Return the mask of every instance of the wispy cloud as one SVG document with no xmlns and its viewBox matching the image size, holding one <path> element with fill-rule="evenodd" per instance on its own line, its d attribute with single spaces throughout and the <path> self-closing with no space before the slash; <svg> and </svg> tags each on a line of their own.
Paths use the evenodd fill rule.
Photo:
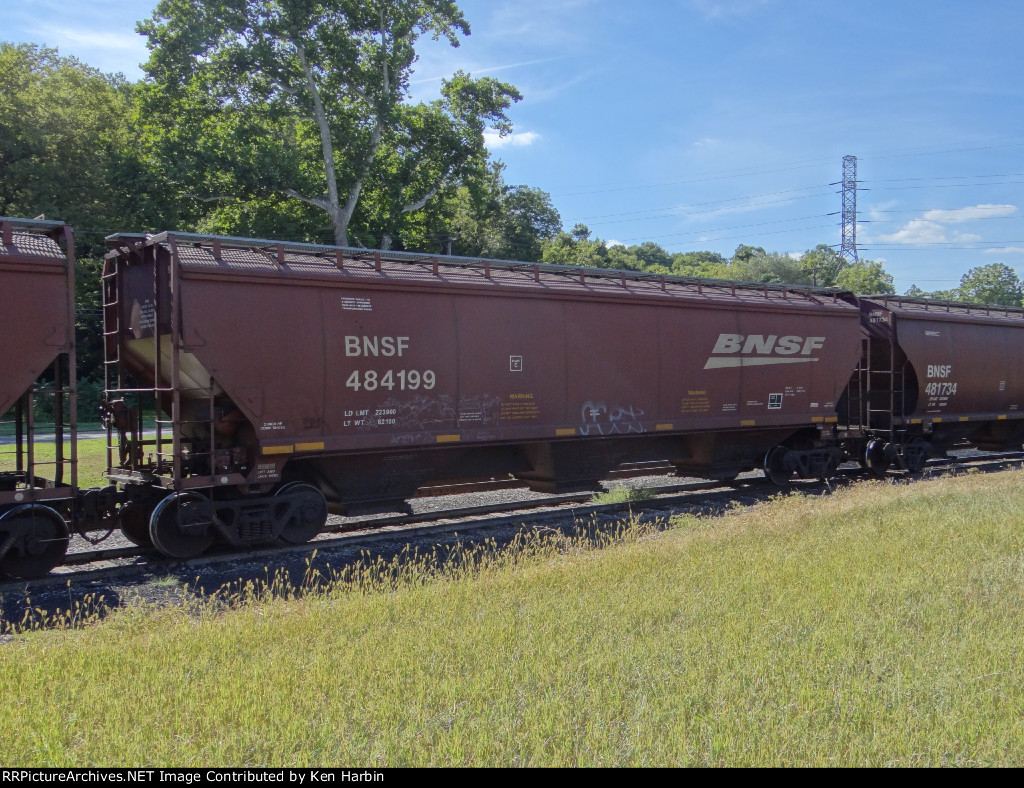
<svg viewBox="0 0 1024 788">
<path fill-rule="evenodd" d="M 982 240 L 982 236 L 971 232 L 953 231 L 947 225 L 1011 216 L 1018 210 L 1016 206 L 1008 204 L 979 204 L 955 209 L 934 209 L 922 212 L 921 217 L 908 221 L 902 228 L 891 234 L 877 236 L 877 241 L 901 244 L 923 244 L 968 243 Z"/>
<path fill-rule="evenodd" d="M 1012 246 L 1007 246 L 1005 247 L 993 248 L 984 250 L 984 254 L 1024 254 L 1024 247 Z"/>
<path fill-rule="evenodd" d="M 1017 210 L 1017 206 L 1005 204 L 1001 205 L 987 204 L 978 205 L 955 209 L 939 209 L 927 211 L 922 215 L 924 220 L 949 223 L 956 223 L 980 219 L 1005 217 L 1014 214 Z"/>
<path fill-rule="evenodd" d="M 565 59 L 565 56 L 558 56 L 492 66 L 475 67 L 465 63 L 460 68 L 472 76 L 477 77 L 512 69 L 547 63 Z M 422 84 L 440 81 L 450 77 L 452 73 L 446 73 L 439 75 L 419 78 L 410 80 L 410 84 Z"/>
<path fill-rule="evenodd" d="M 506 147 L 526 147 L 531 145 L 541 138 L 541 135 L 533 131 L 515 132 L 502 138 L 496 131 L 486 130 L 483 135 L 485 144 L 490 150 L 494 150 Z"/>
<path fill-rule="evenodd" d="M 903 228 L 892 234 L 878 236 L 878 241 L 902 244 L 933 244 L 957 242 L 971 242 L 981 240 L 981 236 L 969 233 L 948 233 L 948 229 L 941 223 L 924 219 L 914 219 L 907 223 Z"/>
<path fill-rule="evenodd" d="M 46 36 L 47 40 L 64 43 L 79 44 L 89 47 L 93 47 L 126 51 L 137 50 L 142 52 L 146 51 L 144 40 L 140 35 L 111 31 L 92 31 L 84 29 L 74 29 L 63 27 L 42 26 L 37 30 Z"/>
<path fill-rule="evenodd" d="M 512 0 L 497 5 L 494 10 L 495 37 L 518 40 L 536 45 L 571 45 L 586 40 L 588 29 L 594 25 L 593 17 L 595 0 Z"/>
</svg>

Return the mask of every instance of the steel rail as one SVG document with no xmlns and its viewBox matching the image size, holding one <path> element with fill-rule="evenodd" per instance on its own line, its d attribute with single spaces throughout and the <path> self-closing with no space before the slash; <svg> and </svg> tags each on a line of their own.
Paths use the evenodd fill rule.
<svg viewBox="0 0 1024 788">
<path fill-rule="evenodd" d="M 198 566 L 228 560 L 268 558 L 342 546 L 357 548 L 380 541 L 477 530 L 482 528 L 534 524 L 554 515 L 569 514 L 577 518 L 628 511 L 633 512 L 691 504 L 698 496 L 731 492 L 770 485 L 766 478 L 757 477 L 730 481 L 700 481 L 646 488 L 651 498 L 615 503 L 593 503 L 594 492 L 556 495 L 510 502 L 454 508 L 421 513 L 389 515 L 330 524 L 311 542 L 295 546 L 257 545 L 250 550 L 215 549 L 197 558 L 184 561 L 164 557 L 147 548 L 135 547 L 110 548 L 69 553 L 65 561 L 48 576 L 33 580 L 1 581 L 0 591 L 12 587 L 62 585 L 79 578 L 95 579 L 162 566 L 174 567 L 183 564 Z M 1023 451 L 964 458 L 943 458 L 932 460 L 922 473 L 929 477 L 971 468 L 999 470 L 1020 462 L 1024 468 Z M 864 479 L 867 473 L 860 469 L 839 470 L 832 479 Z M 813 490 L 825 486 L 828 482 L 800 480 L 787 489 Z M 92 565 L 113 560 L 142 558 L 136 563 L 97 567 Z M 890 479 L 920 478 L 905 472 L 894 472 Z"/>
</svg>

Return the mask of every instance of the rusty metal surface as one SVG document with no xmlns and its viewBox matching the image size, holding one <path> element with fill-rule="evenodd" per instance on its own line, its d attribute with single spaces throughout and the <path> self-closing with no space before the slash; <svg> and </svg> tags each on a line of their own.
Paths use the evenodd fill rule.
<svg viewBox="0 0 1024 788">
<path fill-rule="evenodd" d="M 917 392 L 916 404 L 907 416 L 927 420 L 997 418 L 1019 418 L 1024 415 L 1024 372 L 1019 361 L 1024 355 L 1024 310 L 976 305 L 938 303 L 921 300 L 872 298 L 863 300 L 868 320 L 877 327 L 889 325 L 912 370 Z"/>
<path fill-rule="evenodd" d="M 835 407 L 859 354 L 860 311 L 829 290 L 712 283 L 519 264 L 424 259 L 350 259 L 335 249 L 324 255 L 249 246 L 174 233 L 146 240 L 142 253 L 115 250 L 123 239 L 112 238 L 113 256 L 124 263 L 121 325 L 127 361 L 143 379 L 154 358 L 154 322 L 160 325 L 164 370 L 170 369 L 172 316 L 179 310 L 182 384 L 202 398 L 212 378 L 251 424 L 265 464 L 273 467 L 294 456 L 460 445 L 676 434 L 696 431 L 802 427 L 835 422 Z M 174 248 L 180 260 L 179 292 L 169 291 Z M 154 266 L 162 272 L 160 307 L 155 306 Z"/>
</svg>

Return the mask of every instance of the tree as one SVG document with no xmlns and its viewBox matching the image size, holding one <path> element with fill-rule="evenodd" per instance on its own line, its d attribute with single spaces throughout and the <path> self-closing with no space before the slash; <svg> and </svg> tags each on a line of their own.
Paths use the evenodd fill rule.
<svg viewBox="0 0 1024 788">
<path fill-rule="evenodd" d="M 75 229 L 76 263 L 76 320 L 77 358 L 84 388 L 94 393 L 103 376 L 102 313 L 99 298 L 104 236 L 113 228 L 129 230 L 139 228 L 161 214 L 160 189 L 153 189 L 139 153 L 131 89 L 121 77 L 107 75 L 57 51 L 33 45 L 0 43 L 0 215 L 34 217 L 40 215 L 69 222 Z M 82 419 L 90 417 L 83 397 Z"/>
<path fill-rule="evenodd" d="M 111 221 L 135 218 L 140 202 L 129 200 L 132 160 L 135 146 L 130 127 L 132 108 L 129 89 L 121 78 L 105 75 L 71 57 L 61 57 L 57 50 L 32 45 L 0 43 L 0 214 L 32 217 L 42 214 L 67 221 L 80 229 L 80 252 L 86 252 L 85 241 L 87 234 L 97 251 L 103 248 L 102 230 L 93 236 L 93 230 L 114 226 Z"/>
<path fill-rule="evenodd" d="M 751 259 L 757 255 L 766 255 L 765 249 L 761 247 L 754 247 L 740 243 L 735 251 L 732 260 L 733 264 L 742 264 Z"/>
<path fill-rule="evenodd" d="M 506 184 L 502 174 L 504 167 L 500 162 L 489 162 L 464 181 L 447 203 L 438 221 L 438 227 L 443 229 L 443 236 L 452 240 L 452 252 L 463 255 L 513 260 L 537 261 L 541 259 L 543 243 L 561 231 L 561 219 L 547 192 L 524 185 L 510 186 Z"/>
<path fill-rule="evenodd" d="M 893 276 L 885 272 L 883 263 L 869 260 L 859 260 L 844 267 L 838 274 L 834 283 L 837 287 L 859 294 L 894 294 Z"/>
<path fill-rule="evenodd" d="M 741 246 L 732 262 L 730 274 L 734 278 L 751 282 L 783 284 L 800 284 L 807 285 L 812 283 L 812 277 L 801 265 L 799 260 L 787 254 L 765 251 L 759 247 L 755 248 Z"/>
<path fill-rule="evenodd" d="M 137 27 L 148 39 L 151 55 L 145 67 L 151 80 L 144 94 L 151 136 L 165 163 L 169 180 L 201 201 L 290 198 L 327 214 L 336 244 L 348 245 L 350 225 L 360 224 L 360 235 L 378 233 L 386 246 L 400 229 L 402 215 L 423 207 L 469 162 L 485 156 L 481 131 L 489 125 L 505 135 L 512 129 L 504 110 L 521 97 L 514 87 L 491 79 L 474 80 L 461 72 L 444 84 L 442 100 L 412 108 L 406 102 L 416 40 L 422 35 L 445 39 L 454 47 L 470 28 L 453 0 L 161 0 L 152 18 Z M 359 219 L 356 211 L 365 190 L 375 191 L 373 211 Z M 308 212 L 302 217 L 307 228 L 316 224 Z"/>
<path fill-rule="evenodd" d="M 644 268 L 651 268 L 658 265 L 668 271 L 671 267 L 672 263 L 672 258 L 663 247 L 656 243 L 648 241 L 628 249 L 642 262 Z"/>
<path fill-rule="evenodd" d="M 571 233 L 561 232 L 546 241 L 542 245 L 542 261 L 546 263 L 582 267 L 613 267 L 609 262 L 610 250 L 601 239 L 590 240 L 590 230 L 586 225 L 576 224 Z"/>
<path fill-rule="evenodd" d="M 1022 306 L 1022 291 L 1021 280 L 1013 269 L 1003 263 L 994 263 L 970 269 L 961 279 L 959 291 L 961 299 L 969 302 L 1007 306 Z"/>
<path fill-rule="evenodd" d="M 925 291 L 914 284 L 904 292 L 905 296 L 917 298 L 923 298 L 942 301 L 958 301 L 962 300 L 960 290 L 955 288 L 947 290 Z"/>
<path fill-rule="evenodd" d="M 685 253 L 677 253 L 672 256 L 672 272 L 681 276 L 704 278 L 728 278 L 729 263 L 725 257 L 718 253 L 707 251 L 697 251 Z"/>
<path fill-rule="evenodd" d="M 800 268 L 810 277 L 812 284 L 823 286 L 829 286 L 837 284 L 840 272 L 848 267 L 846 260 L 827 244 L 819 244 L 812 250 L 806 251 L 799 259 Z"/>
</svg>

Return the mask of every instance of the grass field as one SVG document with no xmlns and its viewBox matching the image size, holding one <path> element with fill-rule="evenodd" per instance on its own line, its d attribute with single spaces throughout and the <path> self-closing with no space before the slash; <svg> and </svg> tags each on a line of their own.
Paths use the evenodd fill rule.
<svg viewBox="0 0 1024 788">
<path fill-rule="evenodd" d="M 628 527 L 598 550 L 585 540 L 525 539 L 518 551 L 481 550 L 460 568 L 432 571 L 429 557 L 403 569 L 369 563 L 326 593 L 278 598 L 253 588 L 235 593 L 236 608 L 197 603 L 161 611 L 130 610 L 83 629 L 26 633 L 0 648 L 0 739 L 8 765 L 239 765 L 1020 765 L 1024 760 L 1024 471 L 905 484 L 866 483 L 825 498 L 788 497 L 719 518 L 682 518 L 666 531 Z"/>
<path fill-rule="evenodd" d="M 79 478 L 79 485 L 83 487 L 100 486 L 108 483 L 105 477 L 106 465 L 106 439 L 78 440 Z M 34 448 L 37 465 L 37 473 L 46 478 L 53 478 L 55 451 L 55 443 L 51 442 L 37 441 Z M 7 471 L 16 469 L 15 448 L 14 444 L 2 444 L 0 448 L 0 471 Z M 64 448 L 66 457 L 70 452 L 70 443 L 65 441 Z M 65 481 L 69 481 L 70 477 L 66 471 Z M 48 465 L 38 465 L 43 463 L 51 463 Z"/>
</svg>

